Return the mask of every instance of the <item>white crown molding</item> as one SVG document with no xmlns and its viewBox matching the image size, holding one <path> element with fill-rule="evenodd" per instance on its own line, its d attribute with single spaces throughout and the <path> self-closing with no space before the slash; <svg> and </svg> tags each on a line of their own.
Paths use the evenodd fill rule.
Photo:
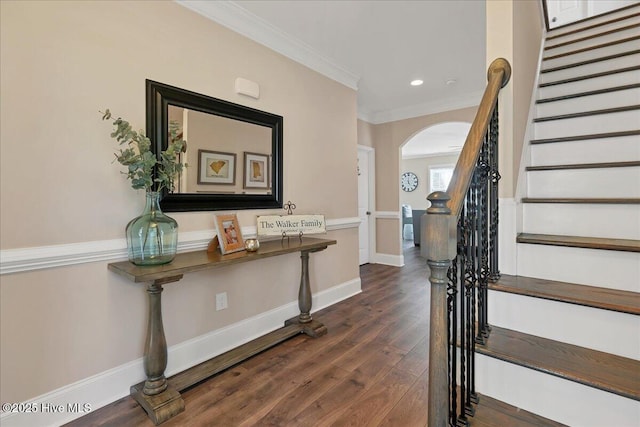
<svg viewBox="0 0 640 427">
<path fill-rule="evenodd" d="M 174 0 L 180 5 L 220 24 L 309 68 L 356 91 L 360 76 L 343 68 L 308 45 L 277 28 L 238 5 L 232 1 L 209 1 L 187 0 Z"/>
<path fill-rule="evenodd" d="M 15 273 L 101 261 L 114 261 L 127 259 L 126 239 L 114 239 L 112 240 L 93 241 L 69 244 L 13 249 L 0 250 L 0 275 Z M 214 229 L 179 233 L 178 252 L 185 252 L 205 249 L 215 234 Z M 357 228 L 360 224 L 360 217 L 347 217 L 327 220 L 327 231 Z M 256 226 L 248 226 L 241 229 L 243 237 L 248 238 L 256 237 L 257 230 Z"/>
<path fill-rule="evenodd" d="M 13 413 L 3 412 L 0 418 L 0 424 L 7 427 L 54 426 L 62 425 L 129 395 L 129 387 L 144 380 L 143 358 L 139 358 L 106 371 L 23 402 L 29 407 L 38 409 L 35 413 Z M 297 300 L 276 308 L 172 346 L 168 350 L 167 376 L 173 375 L 281 327 L 284 321 L 300 313 Z M 312 313 L 361 293 L 361 279 L 357 277 L 313 295 Z M 86 404 L 85 412 L 71 410 L 71 405 L 79 402 L 81 408 Z M 46 411 L 42 408 L 63 408 L 58 411 Z"/>
<path fill-rule="evenodd" d="M 371 124 L 379 124 L 413 118 L 433 114 L 435 114 L 465 108 L 478 106 L 483 95 L 484 91 L 480 91 L 460 97 L 449 99 L 445 101 L 437 100 L 417 105 L 384 111 L 374 112 L 359 112 L 358 117 L 363 120 Z"/>
</svg>

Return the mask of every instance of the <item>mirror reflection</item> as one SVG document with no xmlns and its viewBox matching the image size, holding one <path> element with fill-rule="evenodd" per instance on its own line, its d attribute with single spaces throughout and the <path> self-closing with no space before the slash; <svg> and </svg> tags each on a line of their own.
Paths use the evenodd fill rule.
<svg viewBox="0 0 640 427">
<path fill-rule="evenodd" d="M 188 164 L 177 181 L 174 193 L 163 192 L 161 207 L 166 211 L 193 211 L 282 208 L 282 198 L 283 120 L 281 116 L 156 82 L 147 79 L 146 85 L 147 99 L 147 134 L 153 142 L 152 149 L 157 155 L 168 146 L 169 132 L 169 123 L 176 122 L 182 133 L 181 137 L 187 142 L 187 149 L 182 160 Z"/>
<path fill-rule="evenodd" d="M 271 194 L 271 184 L 270 165 L 272 156 L 271 141 L 271 128 L 218 116 L 173 105 L 168 105 L 168 120 L 179 124 L 182 133 L 181 138 L 187 141 L 187 150 L 184 161 L 189 165 L 177 179 L 175 193 L 238 194 Z"/>
</svg>

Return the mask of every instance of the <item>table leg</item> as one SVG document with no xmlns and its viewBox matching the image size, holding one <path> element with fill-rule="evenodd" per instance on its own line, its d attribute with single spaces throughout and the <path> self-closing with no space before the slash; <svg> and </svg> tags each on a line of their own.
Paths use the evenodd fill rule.
<svg viewBox="0 0 640 427">
<path fill-rule="evenodd" d="M 312 303 L 309 276 L 309 251 L 301 251 L 301 268 L 302 266 L 301 276 L 298 299 L 300 312 L 299 319 L 299 323 L 303 324 L 311 322 L 312 318 L 310 314 Z"/>
<path fill-rule="evenodd" d="M 145 349 L 143 361 L 144 370 L 147 377 L 145 382 L 131 387 L 131 395 L 144 409 L 155 424 L 160 424 L 184 410 L 184 402 L 179 392 L 171 388 L 165 376 L 165 371 L 167 364 L 167 345 L 163 327 L 161 307 L 161 294 L 163 290 L 162 284 L 182 279 L 182 275 L 167 279 L 154 281 L 148 285 L 147 290 L 149 301 L 149 308 Z"/>
<path fill-rule="evenodd" d="M 319 337 L 327 333 L 327 329 L 322 323 L 312 319 L 310 314 L 312 306 L 312 296 L 310 287 L 309 272 L 309 254 L 312 252 L 317 252 L 323 249 L 319 249 L 306 251 L 301 251 L 301 265 L 302 269 L 301 276 L 298 299 L 300 313 L 297 317 L 290 319 L 285 322 L 285 326 L 295 324 L 299 326 L 301 332 L 312 337 Z"/>
<path fill-rule="evenodd" d="M 164 374 L 167 364 L 167 345 L 163 327 L 161 307 L 161 294 L 163 290 L 162 285 L 155 282 L 148 284 L 147 292 L 149 296 L 149 313 L 144 357 L 143 361 L 145 373 L 147 377 L 143 390 L 144 394 L 152 396 L 163 392 L 167 387 L 167 382 Z"/>
</svg>

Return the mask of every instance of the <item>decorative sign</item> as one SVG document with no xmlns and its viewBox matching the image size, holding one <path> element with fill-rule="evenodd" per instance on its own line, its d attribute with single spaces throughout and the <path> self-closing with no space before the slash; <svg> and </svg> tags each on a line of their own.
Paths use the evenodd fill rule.
<svg viewBox="0 0 640 427">
<path fill-rule="evenodd" d="M 289 236 L 326 233 L 326 225 L 324 215 L 270 215 L 266 216 L 257 216 L 257 232 L 258 236 Z"/>
</svg>

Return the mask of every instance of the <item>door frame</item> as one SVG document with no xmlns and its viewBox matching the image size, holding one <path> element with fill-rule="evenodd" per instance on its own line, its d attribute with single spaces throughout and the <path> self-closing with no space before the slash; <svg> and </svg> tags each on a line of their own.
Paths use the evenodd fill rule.
<svg viewBox="0 0 640 427">
<path fill-rule="evenodd" d="M 369 249 L 368 247 L 369 263 L 376 263 L 376 249 L 377 245 L 376 238 L 376 217 L 377 217 L 375 209 L 376 204 L 375 201 L 375 149 L 368 146 L 358 144 L 357 147 L 358 153 L 364 153 L 366 156 L 369 174 L 368 175 L 368 211 L 372 213 L 369 216 L 368 227 Z"/>
</svg>

